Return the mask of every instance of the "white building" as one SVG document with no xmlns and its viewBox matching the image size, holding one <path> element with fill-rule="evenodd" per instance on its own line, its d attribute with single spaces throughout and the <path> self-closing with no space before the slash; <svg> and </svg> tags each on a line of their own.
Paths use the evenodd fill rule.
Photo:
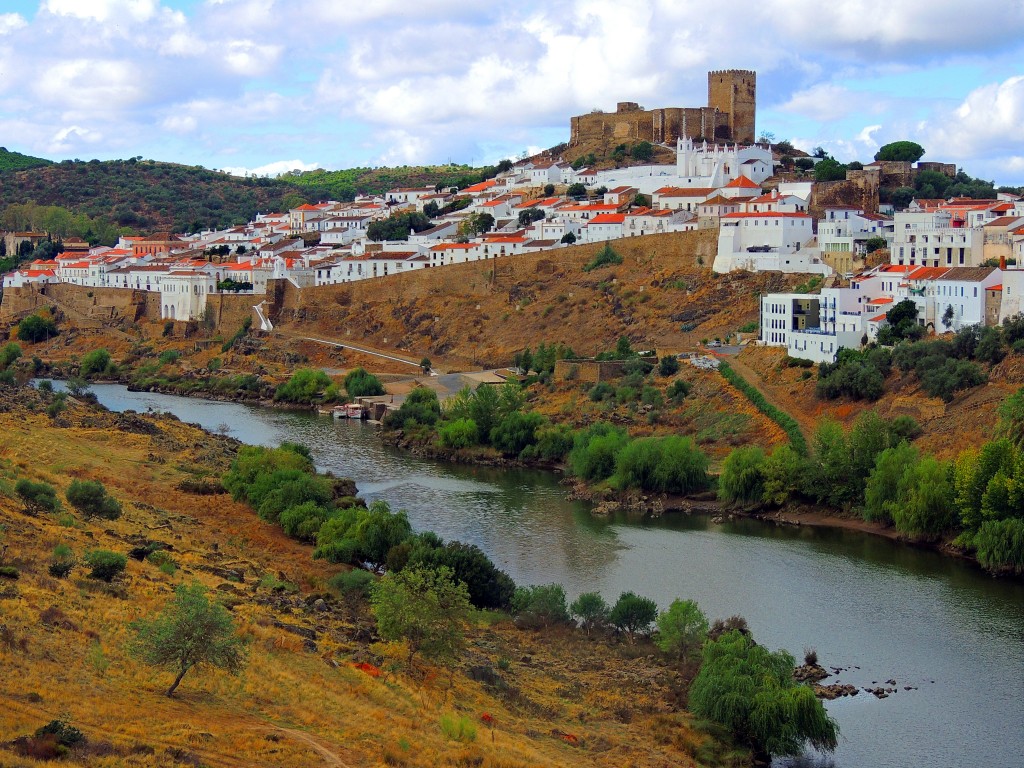
<svg viewBox="0 0 1024 768">
<path fill-rule="evenodd" d="M 166 320 L 185 321 L 193 321 L 201 319 L 204 315 L 207 304 L 207 296 L 217 292 L 217 282 L 215 276 L 201 272 L 174 271 L 165 274 L 160 285 L 161 318 Z"/>
<path fill-rule="evenodd" d="M 894 217 L 894 229 L 891 250 L 891 263 L 898 265 L 911 265 L 937 267 L 976 267 L 984 257 L 984 230 L 982 226 L 975 227 L 957 226 L 950 211 L 944 210 L 917 212 L 909 211 L 896 213 Z"/>
<path fill-rule="evenodd" d="M 801 213 L 767 212 L 755 213 L 741 212 L 724 215 L 721 219 L 717 254 L 713 266 L 715 273 L 725 273 L 738 269 L 753 271 L 779 271 L 787 273 L 811 273 L 828 275 L 832 270 L 820 260 L 817 249 L 804 247 L 813 237 L 811 216 Z"/>
</svg>

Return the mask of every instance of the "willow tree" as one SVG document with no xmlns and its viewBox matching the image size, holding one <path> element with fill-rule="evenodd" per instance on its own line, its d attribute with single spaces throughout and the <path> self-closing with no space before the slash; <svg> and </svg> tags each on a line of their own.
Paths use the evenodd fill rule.
<svg viewBox="0 0 1024 768">
<path fill-rule="evenodd" d="M 737 740 L 750 748 L 759 762 L 767 765 L 773 756 L 792 756 L 800 754 L 807 744 L 821 751 L 834 751 L 838 741 L 838 726 L 829 716 L 809 686 L 797 683 L 793 678 L 794 658 L 784 651 L 771 652 L 738 631 L 731 631 L 704 645 L 701 669 L 691 685 L 689 701 L 691 711 L 698 716 L 718 722 L 731 730 Z"/>
</svg>

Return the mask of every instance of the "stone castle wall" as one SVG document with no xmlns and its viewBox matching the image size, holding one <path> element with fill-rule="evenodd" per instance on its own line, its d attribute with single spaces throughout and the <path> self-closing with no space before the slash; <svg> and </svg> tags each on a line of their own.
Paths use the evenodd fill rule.
<svg viewBox="0 0 1024 768">
<path fill-rule="evenodd" d="M 681 138 L 721 139 L 751 144 L 755 138 L 756 96 L 756 73 L 751 71 L 729 70 L 708 73 L 708 105 L 703 107 L 673 107 L 645 110 L 633 102 L 620 102 L 615 113 L 598 112 L 572 117 L 570 121 L 570 146 L 585 143 L 635 143 L 641 141 L 672 144 Z"/>
<path fill-rule="evenodd" d="M 847 180 L 814 183 L 809 209 L 810 215 L 816 220 L 824 219 L 824 209 L 831 207 L 852 207 L 860 209 L 867 213 L 878 213 L 879 207 L 878 195 L 881 175 L 877 168 L 864 168 L 866 169 L 847 171 Z"/>
</svg>

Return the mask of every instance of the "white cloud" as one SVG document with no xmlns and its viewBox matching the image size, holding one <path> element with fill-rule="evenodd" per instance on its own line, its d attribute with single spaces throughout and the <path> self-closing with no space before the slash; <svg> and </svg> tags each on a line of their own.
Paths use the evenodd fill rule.
<svg viewBox="0 0 1024 768">
<path fill-rule="evenodd" d="M 170 115 L 162 121 L 161 126 L 164 130 L 177 134 L 183 134 L 192 132 L 196 130 L 198 126 L 198 121 L 194 117 L 187 115 Z"/>
<path fill-rule="evenodd" d="M 137 69 L 129 61 L 82 59 L 72 59 L 55 63 L 44 69 L 32 89 L 46 103 L 59 106 L 63 109 L 72 109 L 91 112 L 129 107 L 140 101 L 145 92 L 142 79 Z"/>
<path fill-rule="evenodd" d="M 26 27 L 28 23 L 19 13 L 6 13 L 0 15 L 0 36 L 9 34 L 15 31 Z"/>
<path fill-rule="evenodd" d="M 310 171 L 322 167 L 316 163 L 307 163 L 300 160 L 282 160 L 273 162 L 254 168 L 250 168 L 239 166 L 222 168 L 225 173 L 237 176 L 266 176 L 275 177 L 294 170 L 303 171 Z"/>
<path fill-rule="evenodd" d="M 42 11 L 61 16 L 69 16 L 101 22 L 127 17 L 135 21 L 147 21 L 155 16 L 159 8 L 159 3 L 154 0 L 45 0 L 41 7 Z"/>
<path fill-rule="evenodd" d="M 103 135 L 96 131 L 76 125 L 72 125 L 61 129 L 54 134 L 50 140 L 49 151 L 60 153 L 71 152 L 89 145 L 98 145 L 103 139 Z"/>
<path fill-rule="evenodd" d="M 249 40 L 231 40 L 227 44 L 223 54 L 224 60 L 230 70 L 238 75 L 249 76 L 261 76 L 274 67 L 282 52 L 281 45 L 259 44 Z"/>
<path fill-rule="evenodd" d="M 923 123 L 920 129 L 920 139 L 931 157 L 947 157 L 958 160 L 969 159 L 985 155 L 1019 154 L 1024 147 L 1024 75 L 1018 75 L 997 83 L 985 85 L 972 91 L 960 105 L 950 113 L 937 115 Z"/>
<path fill-rule="evenodd" d="M 839 121 L 853 114 L 862 114 L 880 110 L 882 106 L 877 96 L 861 92 L 851 90 L 843 86 L 832 83 L 821 83 L 793 94 L 789 101 L 777 108 L 782 111 L 792 113 L 820 122 Z"/>
</svg>

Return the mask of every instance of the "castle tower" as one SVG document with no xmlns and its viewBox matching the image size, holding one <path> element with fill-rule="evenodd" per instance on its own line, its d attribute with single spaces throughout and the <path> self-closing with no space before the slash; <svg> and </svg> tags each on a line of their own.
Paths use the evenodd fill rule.
<svg viewBox="0 0 1024 768">
<path fill-rule="evenodd" d="M 708 106 L 728 115 L 728 135 L 715 137 L 729 139 L 735 142 L 749 144 L 755 141 L 756 95 L 756 75 L 755 71 L 738 70 L 709 71 L 708 78 Z"/>
</svg>

